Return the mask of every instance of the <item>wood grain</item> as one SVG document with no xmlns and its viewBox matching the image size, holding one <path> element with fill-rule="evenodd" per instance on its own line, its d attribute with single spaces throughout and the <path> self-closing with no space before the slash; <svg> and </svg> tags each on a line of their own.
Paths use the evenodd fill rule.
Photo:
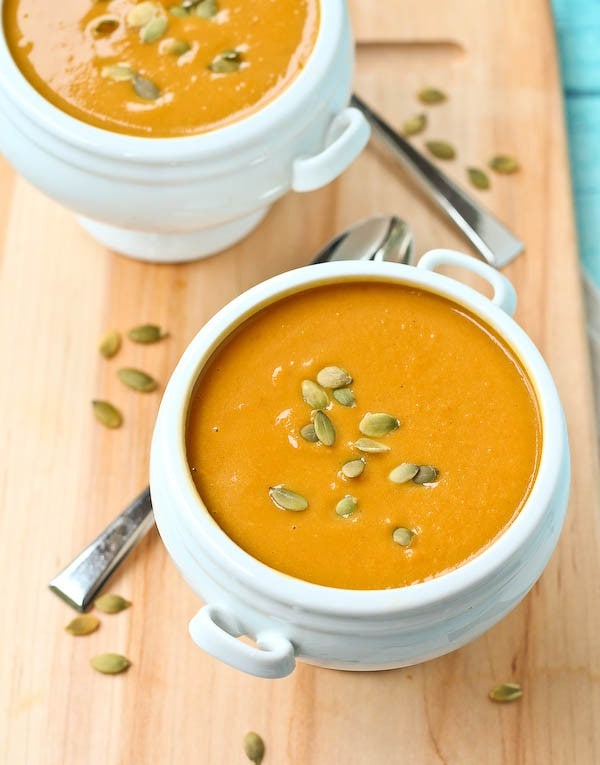
<svg viewBox="0 0 600 765">
<path fill-rule="evenodd" d="M 83 233 L 71 216 L 0 164 L 0 414 L 0 542 L 4 575 L 0 645 L 0 762 L 10 765 L 135 765 L 245 762 L 240 742 L 247 729 L 259 730 L 268 745 L 265 765 L 539 763 L 600 763 L 600 708 L 598 464 L 559 86 L 550 14 L 545 1 L 491 3 L 432 0 L 382 0 L 375 5 L 354 0 L 350 4 L 358 40 L 356 90 L 396 124 L 421 109 L 413 94 L 428 83 L 444 88 L 451 97 L 445 105 L 429 109 L 429 136 L 453 141 L 460 159 L 444 167 L 461 184 L 466 163 L 482 165 L 495 151 L 513 152 L 522 159 L 523 171 L 513 178 L 494 177 L 492 190 L 479 196 L 527 242 L 527 253 L 506 269 L 520 296 L 517 318 L 541 348 L 555 376 L 566 410 L 573 457 L 573 489 L 565 530 L 551 564 L 525 601 L 496 627 L 464 649 L 421 666 L 385 673 L 343 673 L 301 665 L 289 679 L 268 681 L 247 677 L 199 652 L 188 639 L 187 623 L 200 605 L 179 577 L 155 533 L 146 538 L 109 586 L 134 602 L 131 610 L 103 619 L 101 629 L 78 640 L 62 632 L 73 613 L 45 589 L 47 581 L 146 484 L 151 431 L 161 392 L 140 396 L 123 388 L 113 374 L 118 364 L 143 366 L 164 383 L 183 349 L 205 320 L 237 293 L 266 277 L 307 262 L 320 245 L 341 228 L 373 212 L 395 211 L 413 224 L 419 254 L 432 246 L 468 247 L 385 156 L 370 147 L 339 181 L 311 195 L 290 195 L 276 205 L 261 227 L 240 245 L 216 257 L 184 266 L 147 265 L 106 252 Z M 104 362 L 95 351 L 99 335 L 110 326 L 124 330 L 143 321 L 157 322 L 169 329 L 170 339 L 150 348 L 126 344 L 119 358 Z M 126 422 L 119 432 L 104 431 L 91 417 L 90 399 L 102 395 L 122 407 Z M 90 656 L 107 650 L 126 653 L 134 666 L 118 678 L 96 675 L 89 666 Z M 487 700 L 488 688 L 503 680 L 520 680 L 525 692 L 520 702 L 500 707 Z"/>
</svg>

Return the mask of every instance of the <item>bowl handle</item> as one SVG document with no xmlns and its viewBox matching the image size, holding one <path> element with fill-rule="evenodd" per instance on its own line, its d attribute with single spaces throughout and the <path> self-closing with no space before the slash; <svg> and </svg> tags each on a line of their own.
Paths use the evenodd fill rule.
<svg viewBox="0 0 600 765">
<path fill-rule="evenodd" d="M 295 653 L 293 644 L 283 636 L 272 632 L 264 632 L 256 635 L 257 648 L 235 639 L 246 634 L 229 611 L 214 605 L 205 605 L 189 623 L 189 632 L 194 642 L 207 653 L 233 667 L 252 675 L 270 679 L 286 677 L 295 669 Z"/>
<path fill-rule="evenodd" d="M 473 272 L 485 279 L 492 287 L 494 292 L 491 302 L 498 306 L 512 318 L 516 308 L 516 292 L 511 282 L 503 275 L 492 267 L 475 258 L 455 251 L 443 249 L 435 249 L 423 254 L 416 267 L 434 272 L 439 265 L 448 265 L 457 266 Z"/>
<path fill-rule="evenodd" d="M 328 129 L 326 139 L 326 148 L 316 155 L 299 157 L 294 160 L 292 168 L 292 189 L 299 192 L 312 191 L 328 184 L 346 169 L 354 160 L 366 145 L 370 135 L 370 128 L 363 114 L 356 108 L 348 107 L 334 117 Z"/>
</svg>

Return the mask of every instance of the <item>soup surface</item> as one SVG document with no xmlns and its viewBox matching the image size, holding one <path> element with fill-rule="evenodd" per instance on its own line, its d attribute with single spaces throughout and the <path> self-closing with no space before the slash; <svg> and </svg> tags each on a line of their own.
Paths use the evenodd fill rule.
<svg viewBox="0 0 600 765">
<path fill-rule="evenodd" d="M 309 582 L 350 589 L 382 589 L 420 582 L 456 567 L 490 544 L 517 515 L 529 493 L 537 470 L 541 445 L 540 417 L 530 383 L 514 354 L 490 329 L 466 311 L 443 298 L 415 289 L 378 282 L 349 282 L 307 290 L 266 307 L 243 324 L 215 353 L 195 386 L 187 423 L 187 452 L 193 480 L 209 512 L 227 535 L 248 553 L 273 568 Z M 316 381 L 322 368 L 343 367 L 353 380 L 334 394 L 335 375 L 320 389 Z M 311 421 L 322 439 L 316 443 L 310 427 Z"/>
<path fill-rule="evenodd" d="M 72 116 L 96 126 L 121 133 L 153 137 L 193 135 L 227 125 L 259 109 L 286 88 L 302 68 L 313 47 L 318 27 L 318 0 L 173 0 L 132 3 L 128 0 L 62 0 L 58 3 L 44 3 L 37 0 L 5 0 L 3 7 L 4 30 L 12 56 L 26 78 L 48 101 Z"/>
</svg>

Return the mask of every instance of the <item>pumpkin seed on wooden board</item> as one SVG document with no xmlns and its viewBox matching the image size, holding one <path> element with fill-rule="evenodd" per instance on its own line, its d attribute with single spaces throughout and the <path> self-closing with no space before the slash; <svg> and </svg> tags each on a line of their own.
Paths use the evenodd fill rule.
<svg viewBox="0 0 600 765">
<path fill-rule="evenodd" d="M 431 154 L 438 159 L 447 160 L 453 160 L 456 156 L 456 152 L 453 146 L 448 142 L 440 140 L 432 140 L 425 143 L 426 147 Z"/>
<path fill-rule="evenodd" d="M 94 607 L 101 611 L 108 614 L 116 614 L 130 607 L 131 603 L 118 594 L 107 593 L 100 596 L 94 600 Z"/>
<path fill-rule="evenodd" d="M 102 356 L 106 358 L 112 358 L 119 351 L 121 344 L 121 334 L 115 330 L 109 330 L 101 337 L 99 344 L 99 350 Z"/>
<path fill-rule="evenodd" d="M 522 696 L 523 692 L 520 684 L 516 683 L 502 683 L 490 690 L 488 695 L 491 700 L 502 703 L 514 701 Z"/>
<path fill-rule="evenodd" d="M 122 368 L 117 371 L 118 378 L 128 387 L 139 392 L 149 392 L 154 391 L 157 387 L 157 382 L 148 374 L 141 370 L 133 368 Z"/>
<path fill-rule="evenodd" d="M 440 89 L 432 87 L 428 87 L 418 91 L 417 96 L 418 100 L 427 105 L 439 104 L 445 102 L 447 98 L 446 94 Z"/>
<path fill-rule="evenodd" d="M 113 405 L 109 402 L 101 400 L 92 400 L 93 413 L 97 420 L 106 427 L 113 429 L 119 428 L 123 421 L 121 412 Z"/>
<path fill-rule="evenodd" d="M 250 731 L 244 735 L 244 751 L 249 761 L 253 763 L 253 765 L 261 765 L 265 752 L 265 746 L 262 738 L 255 731 Z"/>
<path fill-rule="evenodd" d="M 97 671 L 104 674 L 118 674 L 124 671 L 130 667 L 131 663 L 126 657 L 119 654 L 111 653 L 105 653 L 93 657 L 90 661 L 92 667 Z"/>
<path fill-rule="evenodd" d="M 467 170 L 467 174 L 470 181 L 473 186 L 478 189 L 482 190 L 486 190 L 490 188 L 490 181 L 488 175 L 482 170 L 478 168 L 474 167 L 469 167 Z"/>
<path fill-rule="evenodd" d="M 151 324 L 144 324 L 132 328 L 128 333 L 129 339 L 136 343 L 147 344 L 152 344 L 168 337 L 168 333 L 164 332 L 159 326 Z"/>
<path fill-rule="evenodd" d="M 427 115 L 423 114 L 418 114 L 408 119 L 403 123 L 402 130 L 403 135 L 408 137 L 422 133 L 425 129 L 427 125 Z"/>
<path fill-rule="evenodd" d="M 82 615 L 75 617 L 70 623 L 65 626 L 65 631 L 75 636 L 86 636 L 97 630 L 100 625 L 100 620 L 95 616 L 91 614 L 82 614 Z"/>
<path fill-rule="evenodd" d="M 506 155 L 496 155 L 490 160 L 489 165 L 491 169 L 500 174 L 511 174 L 517 172 L 520 168 L 518 160 L 512 156 Z"/>
</svg>

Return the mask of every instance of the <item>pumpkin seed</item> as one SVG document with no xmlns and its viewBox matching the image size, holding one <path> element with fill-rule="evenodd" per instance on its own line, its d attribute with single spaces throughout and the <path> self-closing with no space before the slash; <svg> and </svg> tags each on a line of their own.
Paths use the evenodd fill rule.
<svg viewBox="0 0 600 765">
<path fill-rule="evenodd" d="M 499 702 L 510 702 L 520 698 L 523 694 L 523 692 L 520 684 L 516 683 L 502 683 L 489 691 L 489 698 L 494 701 Z"/>
<path fill-rule="evenodd" d="M 170 14 L 176 17 L 186 17 L 190 14 L 186 8 L 179 6 L 172 6 L 168 9 Z"/>
<path fill-rule="evenodd" d="M 470 181 L 473 186 L 478 189 L 482 190 L 486 190 L 490 188 L 490 181 L 488 175 L 483 171 L 478 168 L 472 167 L 467 168 L 467 174 Z"/>
<path fill-rule="evenodd" d="M 384 413 L 368 413 L 364 415 L 359 424 L 359 428 L 360 432 L 369 437 L 379 437 L 384 436 L 397 429 L 400 425 L 400 421 L 394 416 Z"/>
<path fill-rule="evenodd" d="M 116 614 L 126 609 L 131 606 L 131 602 L 116 594 L 107 593 L 95 599 L 94 606 L 101 611 L 108 614 Z"/>
<path fill-rule="evenodd" d="M 336 514 L 342 517 L 346 517 L 354 513 L 357 508 L 358 502 L 356 498 L 350 495 L 345 495 L 336 505 L 335 510 Z"/>
<path fill-rule="evenodd" d="M 416 476 L 419 470 L 419 466 L 411 463 L 402 463 L 389 472 L 388 479 L 394 483 L 398 484 L 402 484 L 411 480 Z"/>
<path fill-rule="evenodd" d="M 407 528 L 403 527 L 399 527 L 394 530 L 392 537 L 393 541 L 400 545 L 404 547 L 410 546 L 412 539 L 415 535 L 413 531 Z"/>
<path fill-rule="evenodd" d="M 438 479 L 439 472 L 436 468 L 430 465 L 421 465 L 415 475 L 412 479 L 414 483 L 421 484 L 426 484 L 434 482 Z"/>
<path fill-rule="evenodd" d="M 254 765 L 261 765 L 265 752 L 265 746 L 261 737 L 255 732 L 252 731 L 247 733 L 244 738 L 244 751 L 249 760 Z"/>
<path fill-rule="evenodd" d="M 303 511 L 308 508 L 308 501 L 300 494 L 282 485 L 278 485 L 269 488 L 269 495 L 273 503 L 280 509 L 296 512 Z"/>
<path fill-rule="evenodd" d="M 193 11 L 194 15 L 199 17 L 208 19 L 213 17 L 217 14 L 218 10 L 217 2 L 214 0 L 203 0 L 195 4 Z"/>
<path fill-rule="evenodd" d="M 105 653 L 93 657 L 90 662 L 92 667 L 99 672 L 106 674 L 117 674 L 122 672 L 128 668 L 132 663 L 125 657 L 121 655 L 113 653 Z"/>
<path fill-rule="evenodd" d="M 165 50 L 168 54 L 177 56 L 178 57 L 189 51 L 192 48 L 188 42 L 180 40 L 174 40 L 166 46 Z"/>
<path fill-rule="evenodd" d="M 320 370 L 317 376 L 317 382 L 325 388 L 336 389 L 350 385 L 353 381 L 352 378 L 346 370 L 337 366 L 327 366 Z"/>
<path fill-rule="evenodd" d="M 100 423 L 109 428 L 114 429 L 118 428 L 121 426 L 123 419 L 119 410 L 107 401 L 99 400 L 94 400 L 92 403 L 93 411 L 96 418 Z"/>
<path fill-rule="evenodd" d="M 365 461 L 361 458 L 353 459 L 348 461 L 342 465 L 341 471 L 344 476 L 348 478 L 354 478 L 359 476 L 363 473 L 365 466 Z"/>
<path fill-rule="evenodd" d="M 65 631 L 75 636 L 84 636 L 90 634 L 96 630 L 97 630 L 100 625 L 100 621 L 96 616 L 89 614 L 84 614 L 74 618 L 65 628 Z"/>
<path fill-rule="evenodd" d="M 116 82 L 132 81 L 136 75 L 136 72 L 128 66 L 115 65 L 113 66 L 106 66 L 101 70 L 102 77 L 110 79 Z"/>
<path fill-rule="evenodd" d="M 434 141 L 429 141 L 425 144 L 430 153 L 435 157 L 439 159 L 448 160 L 454 159 L 456 155 L 455 149 L 450 143 L 439 140 L 432 140 Z"/>
<path fill-rule="evenodd" d="M 157 383 L 150 375 L 140 370 L 132 368 L 122 368 L 117 371 L 118 378 L 127 386 L 139 392 L 151 392 L 157 388 Z"/>
<path fill-rule="evenodd" d="M 303 426 L 300 430 L 300 436 L 305 440 L 312 443 L 315 443 L 319 440 L 316 434 L 314 426 L 312 423 Z"/>
<path fill-rule="evenodd" d="M 512 156 L 504 155 L 497 155 L 492 158 L 489 163 L 490 168 L 501 174 L 511 174 L 517 172 L 520 168 L 518 160 Z"/>
<path fill-rule="evenodd" d="M 119 351 L 121 344 L 121 335 L 115 330 L 110 330 L 102 336 L 99 345 L 99 350 L 102 356 L 106 358 L 111 358 Z"/>
<path fill-rule="evenodd" d="M 136 343 L 149 344 L 154 343 L 168 336 L 169 335 L 158 326 L 150 324 L 136 326 L 129 331 L 128 334 L 129 339 Z"/>
<path fill-rule="evenodd" d="M 416 135 L 424 131 L 427 125 L 427 116 L 424 114 L 419 114 L 410 118 L 404 122 L 402 129 L 404 136 L 411 136 Z"/>
<path fill-rule="evenodd" d="M 143 43 L 149 44 L 154 42 L 163 36 L 167 28 L 168 24 L 167 19 L 163 16 L 159 16 L 152 19 L 140 29 L 140 38 Z"/>
<path fill-rule="evenodd" d="M 161 9 L 152 2 L 146 1 L 137 4 L 129 11 L 126 17 L 127 24 L 132 27 L 142 27 L 149 23 L 155 17 L 160 14 Z"/>
<path fill-rule="evenodd" d="M 336 401 L 343 406 L 350 407 L 355 406 L 355 398 L 353 393 L 350 389 L 345 387 L 346 388 L 338 388 L 333 391 L 333 396 Z"/>
<path fill-rule="evenodd" d="M 323 409 L 329 404 L 329 399 L 324 389 L 318 384 L 311 380 L 303 380 L 301 384 L 301 389 L 303 400 L 313 409 Z"/>
<path fill-rule="evenodd" d="M 429 87 L 431 88 L 425 88 L 418 92 L 417 97 L 423 103 L 429 105 L 442 103 L 448 99 L 445 93 L 439 89 Z"/>
<path fill-rule="evenodd" d="M 390 447 L 370 438 L 359 438 L 353 445 L 360 451 L 367 453 L 382 453 L 390 451 Z"/>
<path fill-rule="evenodd" d="M 313 421 L 314 429 L 319 441 L 326 446 L 331 446 L 335 443 L 336 437 L 336 433 L 334 425 L 326 413 L 320 410 L 315 413 Z"/>
<path fill-rule="evenodd" d="M 156 100 L 160 95 L 160 90 L 156 84 L 151 80 L 136 74 L 133 80 L 133 85 L 135 93 L 141 98 L 145 100 Z"/>
<path fill-rule="evenodd" d="M 237 50 L 226 50 L 219 54 L 207 67 L 214 73 L 228 73 L 238 71 L 242 62 L 242 56 Z"/>
<path fill-rule="evenodd" d="M 96 23 L 92 28 L 93 34 L 97 37 L 101 37 L 109 35 L 117 29 L 119 25 L 119 20 L 112 18 L 103 18 Z"/>
</svg>

